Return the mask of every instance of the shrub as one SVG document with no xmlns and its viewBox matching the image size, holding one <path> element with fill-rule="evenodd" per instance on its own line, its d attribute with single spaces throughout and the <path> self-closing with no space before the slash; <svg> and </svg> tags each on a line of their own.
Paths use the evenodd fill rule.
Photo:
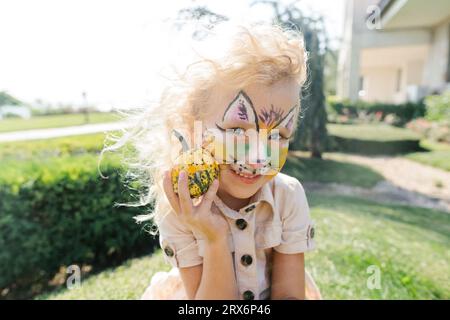
<svg viewBox="0 0 450 320">
<path fill-rule="evenodd" d="M 450 122 L 444 121 L 430 121 L 424 118 L 420 118 L 412 121 L 407 124 L 406 127 L 414 131 L 419 133 L 425 137 L 431 140 L 441 142 L 450 143 Z"/>
<path fill-rule="evenodd" d="M 428 96 L 425 100 L 426 109 L 426 113 L 425 118 L 430 121 L 446 122 L 450 125 L 450 90 L 440 95 L 436 95 Z"/>
<path fill-rule="evenodd" d="M 381 154 L 390 155 L 421 151 L 420 142 L 420 136 L 412 131 L 383 124 L 354 124 L 350 125 L 340 124 L 328 124 L 328 129 L 330 133 L 330 137 L 328 145 L 328 150 L 333 151 L 373 155 Z"/>
<path fill-rule="evenodd" d="M 328 119 L 333 122 L 349 122 L 357 120 L 361 120 L 367 122 L 381 121 L 396 125 L 400 125 L 402 126 L 413 119 L 424 116 L 425 112 L 425 105 L 422 103 L 414 103 L 410 102 L 402 104 L 370 103 L 360 101 L 353 103 L 348 100 L 338 100 L 331 96 L 327 101 L 327 113 L 332 116 Z"/>
<path fill-rule="evenodd" d="M 102 179 L 97 170 L 97 154 L 84 154 L 75 156 L 65 156 L 61 158 L 40 159 L 18 162 L 13 159 L 2 159 L 2 167 L 8 169 L 0 172 L 0 291 L 7 297 L 28 297 L 45 289 L 49 281 L 61 267 L 75 264 L 80 266 L 89 265 L 99 268 L 114 265 L 128 258 L 145 252 L 149 253 L 158 241 L 145 233 L 142 228 L 134 223 L 133 216 L 142 213 L 143 208 L 123 207 L 114 207 L 114 203 L 134 201 L 123 186 L 122 170 L 118 160 L 111 157 L 102 163 L 102 172 L 109 179 Z"/>
</svg>

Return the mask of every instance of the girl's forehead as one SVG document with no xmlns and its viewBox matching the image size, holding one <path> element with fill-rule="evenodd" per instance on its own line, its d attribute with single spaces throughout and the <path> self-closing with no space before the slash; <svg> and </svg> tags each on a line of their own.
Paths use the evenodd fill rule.
<svg viewBox="0 0 450 320">
<path fill-rule="evenodd" d="M 212 103 L 214 112 L 210 113 L 209 120 L 216 122 L 222 121 L 225 115 L 229 115 L 230 111 L 230 107 L 235 109 L 237 118 L 241 111 L 240 103 L 244 102 L 251 105 L 258 118 L 263 117 L 268 113 L 276 113 L 282 115 L 288 114 L 294 106 L 299 105 L 300 86 L 293 80 L 286 80 L 284 81 L 279 81 L 272 85 L 254 84 L 242 89 L 221 90 L 218 88 L 217 93 L 213 96 Z M 234 119 L 231 118 L 227 116 L 228 119 Z"/>
</svg>

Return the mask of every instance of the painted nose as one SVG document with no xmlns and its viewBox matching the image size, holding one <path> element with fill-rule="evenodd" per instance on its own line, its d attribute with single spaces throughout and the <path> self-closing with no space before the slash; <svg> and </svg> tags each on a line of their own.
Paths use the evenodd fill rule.
<svg viewBox="0 0 450 320">
<path fill-rule="evenodd" d="M 249 153 L 248 164 L 251 168 L 256 169 L 258 169 L 263 168 L 266 161 L 265 160 L 267 157 L 267 146 L 265 142 L 258 139 L 250 148 Z"/>
<path fill-rule="evenodd" d="M 259 169 L 263 167 L 264 165 L 261 160 L 259 160 L 258 158 L 257 163 L 251 164 L 249 164 L 250 167 L 254 169 Z"/>
</svg>

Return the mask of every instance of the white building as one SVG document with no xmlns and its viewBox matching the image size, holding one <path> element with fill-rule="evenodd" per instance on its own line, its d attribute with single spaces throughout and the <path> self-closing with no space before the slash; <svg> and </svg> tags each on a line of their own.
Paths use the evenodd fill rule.
<svg viewBox="0 0 450 320">
<path fill-rule="evenodd" d="M 450 0 L 347 0 L 343 40 L 338 63 L 338 75 L 337 94 L 342 98 L 347 98 L 353 101 L 358 100 L 397 103 L 417 100 L 427 94 L 441 92 L 449 88 L 450 78 L 450 52 L 449 48 L 450 38 Z"/>
<path fill-rule="evenodd" d="M 13 115 L 20 118 L 29 119 L 31 116 L 31 112 L 30 108 L 26 106 L 8 105 L 2 105 L 4 106 L 0 106 L 0 120 L 7 117 L 8 116 Z"/>
</svg>

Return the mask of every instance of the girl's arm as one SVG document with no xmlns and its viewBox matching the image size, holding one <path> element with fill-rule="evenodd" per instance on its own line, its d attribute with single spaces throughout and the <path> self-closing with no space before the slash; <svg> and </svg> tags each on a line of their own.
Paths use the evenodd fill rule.
<svg viewBox="0 0 450 320">
<path fill-rule="evenodd" d="M 228 224 L 223 216 L 219 214 L 213 213 L 211 209 L 214 197 L 218 189 L 218 181 L 216 180 L 210 187 L 199 204 L 194 205 L 190 197 L 186 172 L 182 171 L 179 175 L 178 184 L 178 196 L 174 193 L 171 181 L 170 173 L 166 172 L 164 176 L 163 184 L 166 195 L 172 207 L 177 213 L 180 221 L 202 235 L 205 241 L 205 250 L 203 260 L 203 265 L 186 268 L 180 268 L 180 273 L 189 299 L 237 299 L 238 293 L 231 253 L 228 246 L 227 237 L 229 228 Z"/>
<path fill-rule="evenodd" d="M 290 254 L 284 254 L 274 250 L 272 275 L 271 294 L 271 299 L 277 300 L 282 299 L 286 300 L 291 299 L 296 299 L 301 300 L 305 299 L 305 281 L 304 258 L 304 253 Z"/>
<path fill-rule="evenodd" d="M 187 293 L 188 299 L 194 299 L 205 300 L 210 299 L 231 300 L 238 299 L 238 293 L 231 254 L 228 247 L 228 243 L 224 240 L 220 240 L 206 244 L 203 261 L 203 265 L 200 265 L 188 268 L 180 268 L 180 274 L 184 284 Z"/>
</svg>

